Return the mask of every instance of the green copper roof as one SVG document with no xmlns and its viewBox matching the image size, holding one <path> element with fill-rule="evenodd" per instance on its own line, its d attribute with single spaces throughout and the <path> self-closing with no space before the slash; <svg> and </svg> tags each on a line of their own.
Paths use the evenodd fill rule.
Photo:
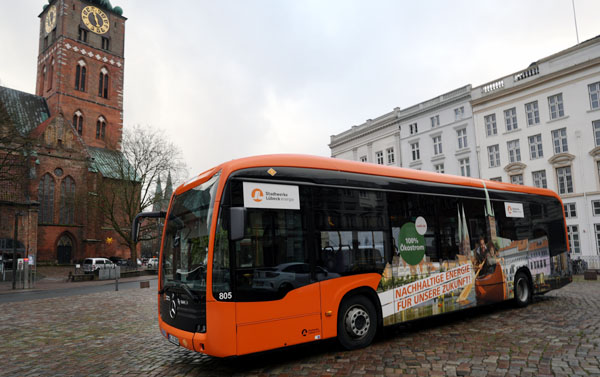
<svg viewBox="0 0 600 377">
<path fill-rule="evenodd" d="M 3 106 L 12 122 L 22 136 L 26 135 L 39 125 L 50 117 L 50 112 L 45 99 L 42 97 L 12 89 L 0 86 L 0 104 Z"/>
<path fill-rule="evenodd" d="M 129 163 L 125 157 L 120 151 L 110 150 L 102 148 L 92 147 L 88 147 L 88 151 L 93 159 L 89 170 L 93 172 L 100 172 L 103 177 L 121 180 L 129 179 L 130 180 L 135 180 L 136 175 L 133 167 Z"/>
</svg>

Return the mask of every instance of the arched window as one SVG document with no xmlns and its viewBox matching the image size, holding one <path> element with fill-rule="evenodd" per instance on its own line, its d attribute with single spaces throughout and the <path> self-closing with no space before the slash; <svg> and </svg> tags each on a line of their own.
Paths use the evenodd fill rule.
<svg viewBox="0 0 600 377">
<path fill-rule="evenodd" d="M 42 70 L 42 77 L 41 90 L 41 94 L 39 95 L 43 95 L 43 93 L 45 88 L 46 82 L 47 68 L 45 65 Z"/>
<path fill-rule="evenodd" d="M 106 127 L 106 122 L 105 118 L 102 117 L 104 116 L 100 116 L 97 121 L 96 136 L 97 139 L 101 139 L 103 140 L 105 139 Z"/>
<path fill-rule="evenodd" d="M 55 183 L 53 178 L 47 173 L 42 176 L 39 184 L 38 193 L 38 200 L 40 203 L 40 207 L 38 219 L 38 223 L 47 223 L 52 224 L 54 221 L 53 217 L 54 209 L 54 187 Z"/>
<path fill-rule="evenodd" d="M 59 223 L 64 224 L 74 224 L 75 193 L 75 184 L 73 179 L 69 175 L 61 181 L 60 204 Z"/>
<path fill-rule="evenodd" d="M 73 126 L 77 131 L 79 135 L 82 135 L 83 129 L 83 115 L 80 110 L 78 110 L 74 113 L 73 120 Z"/>
<path fill-rule="evenodd" d="M 100 72 L 99 77 L 99 90 L 98 94 L 99 96 L 104 98 L 108 98 L 108 85 L 109 79 L 108 70 L 104 67 L 103 67 Z"/>
<path fill-rule="evenodd" d="M 47 89 L 48 91 L 52 88 L 53 84 L 53 74 L 54 66 L 55 62 L 53 57 L 52 59 L 49 70 L 49 84 Z"/>
<path fill-rule="evenodd" d="M 85 61 L 81 60 L 79 60 L 77 64 L 76 71 L 75 84 L 75 88 L 76 90 L 85 91 L 86 77 L 86 66 Z"/>
</svg>

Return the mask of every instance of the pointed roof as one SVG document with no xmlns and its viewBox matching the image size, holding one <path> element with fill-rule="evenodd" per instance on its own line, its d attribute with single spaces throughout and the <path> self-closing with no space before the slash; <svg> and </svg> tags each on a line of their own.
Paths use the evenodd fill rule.
<svg viewBox="0 0 600 377">
<path fill-rule="evenodd" d="M 121 180 L 124 179 L 139 181 L 136 177 L 134 169 L 126 159 L 122 152 L 103 148 L 91 147 L 87 147 L 89 153 L 92 159 L 89 170 L 93 172 L 100 172 L 104 177 L 108 178 Z"/>
<path fill-rule="evenodd" d="M 172 181 L 170 172 L 169 170 L 165 189 L 164 196 L 163 198 L 167 201 L 169 201 L 172 195 L 173 191 Z"/>
<path fill-rule="evenodd" d="M 27 135 L 34 129 L 50 117 L 50 112 L 47 104 L 45 98 L 16 90 L 0 86 L 0 106 L 2 106 L 19 133 L 23 136 Z"/>
</svg>

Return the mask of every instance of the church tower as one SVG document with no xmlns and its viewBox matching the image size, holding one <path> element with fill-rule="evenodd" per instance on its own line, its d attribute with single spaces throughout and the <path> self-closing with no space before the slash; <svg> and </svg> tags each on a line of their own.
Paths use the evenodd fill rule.
<svg viewBox="0 0 600 377">
<path fill-rule="evenodd" d="M 71 122 L 76 131 L 87 146 L 119 150 L 122 136 L 123 116 L 124 39 L 126 18 L 122 16 L 122 9 L 111 5 L 109 0 L 50 0 L 40 15 L 39 48 L 37 70 L 36 94 L 46 98 L 52 116 L 60 114 L 67 120 Z"/>
</svg>

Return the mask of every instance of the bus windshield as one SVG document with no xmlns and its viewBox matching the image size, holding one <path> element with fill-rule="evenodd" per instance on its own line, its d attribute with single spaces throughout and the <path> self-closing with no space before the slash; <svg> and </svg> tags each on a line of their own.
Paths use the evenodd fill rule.
<svg viewBox="0 0 600 377">
<path fill-rule="evenodd" d="M 219 172 L 207 181 L 173 198 L 165 229 L 162 264 L 162 286 L 164 290 L 171 286 L 177 286 L 187 290 L 199 291 L 204 294 L 206 287 L 206 268 L 210 229 L 214 203 L 219 179 Z"/>
</svg>

